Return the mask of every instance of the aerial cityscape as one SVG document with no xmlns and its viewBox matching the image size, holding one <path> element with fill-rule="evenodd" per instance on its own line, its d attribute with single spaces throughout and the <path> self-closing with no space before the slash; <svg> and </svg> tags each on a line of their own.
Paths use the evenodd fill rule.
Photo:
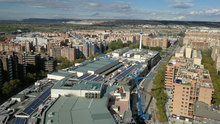
<svg viewBox="0 0 220 124">
<path fill-rule="evenodd" d="M 220 1 L 216 0 L 136 0 L 33 0 L 0 0 L 0 120 L 0 124 L 220 124 Z"/>
</svg>

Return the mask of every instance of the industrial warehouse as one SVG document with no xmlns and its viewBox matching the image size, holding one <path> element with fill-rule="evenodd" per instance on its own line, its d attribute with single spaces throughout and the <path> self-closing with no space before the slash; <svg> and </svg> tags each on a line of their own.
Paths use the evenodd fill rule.
<svg viewBox="0 0 220 124">
<path fill-rule="evenodd" d="M 129 123 L 133 122 L 131 106 L 131 92 L 135 89 L 136 85 L 131 75 L 144 76 L 160 61 L 160 54 L 156 51 L 140 49 L 133 49 L 126 48 L 113 51 L 103 56 L 100 55 L 92 60 L 87 60 L 80 63 L 76 63 L 74 66 L 48 74 L 46 79 L 36 82 L 33 88 L 26 89 L 16 96 L 14 98 L 12 102 L 16 102 L 8 106 L 7 109 L 9 108 L 20 107 L 15 109 L 15 117 L 13 122 L 17 124 L 33 123 L 54 124 L 64 123 L 65 124 L 78 124 L 82 123 L 99 124 L 107 123 L 105 124 L 120 123 Z M 40 94 L 32 93 L 35 88 L 42 91 Z M 8 115 L 4 117 L 4 122 L 9 119 Z M 135 73 L 139 70 L 139 73 Z M 37 96 L 32 98 L 31 96 Z"/>
<path fill-rule="evenodd" d="M 124 48 L 126 49 L 116 50 L 108 54 L 104 58 L 103 56 L 95 58 L 94 60 L 88 60 L 69 68 L 47 75 L 50 80 L 57 80 L 57 77 L 61 77 L 51 90 L 51 97 L 57 100 L 52 106 L 50 106 L 45 115 L 43 120 L 45 124 L 56 123 L 54 124 L 63 123 L 67 124 L 76 123 L 82 123 L 82 119 L 84 123 L 102 124 L 105 123 L 109 124 L 121 122 L 132 122 L 131 116 L 125 116 L 131 113 L 130 104 L 130 95 L 131 91 L 135 88 L 135 84 L 133 78 L 128 74 L 135 74 L 141 65 L 143 65 L 138 74 L 140 76 L 146 75 L 155 64 L 160 60 L 160 56 L 158 52 L 147 50 L 132 49 Z"/>
</svg>

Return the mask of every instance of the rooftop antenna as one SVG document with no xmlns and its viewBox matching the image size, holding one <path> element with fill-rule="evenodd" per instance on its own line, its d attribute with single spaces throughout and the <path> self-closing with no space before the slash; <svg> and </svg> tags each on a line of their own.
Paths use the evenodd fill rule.
<svg viewBox="0 0 220 124">
<path fill-rule="evenodd" d="M 139 48 L 141 51 L 142 47 L 142 37 L 143 33 L 142 32 L 142 28 L 140 34 L 140 39 Z"/>
</svg>

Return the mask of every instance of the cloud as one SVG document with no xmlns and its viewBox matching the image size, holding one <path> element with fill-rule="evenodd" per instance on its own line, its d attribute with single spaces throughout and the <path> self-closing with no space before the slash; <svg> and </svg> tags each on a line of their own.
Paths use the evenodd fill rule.
<svg viewBox="0 0 220 124">
<path fill-rule="evenodd" d="M 175 17 L 171 20 L 182 20 L 186 18 L 185 16 L 177 16 L 179 17 Z"/>
<path fill-rule="evenodd" d="M 194 6 L 194 4 L 190 3 L 178 2 L 180 3 L 176 3 L 168 6 L 171 8 L 177 8 L 182 9 L 186 9 L 190 8 Z"/>
<path fill-rule="evenodd" d="M 172 3 L 167 7 L 172 8 L 183 9 L 187 9 L 192 7 L 195 5 L 191 2 L 193 2 L 193 0 L 167 0 Z"/>
<path fill-rule="evenodd" d="M 186 17 L 184 16 L 170 17 L 170 18 L 166 16 L 156 16 L 155 19 L 158 20 L 167 20 L 174 21 L 178 21 L 186 19 Z"/>
<path fill-rule="evenodd" d="M 209 9 L 211 10 L 206 10 L 205 13 L 207 14 L 220 15 L 220 9 Z"/>
<path fill-rule="evenodd" d="M 220 15 L 220 9 L 208 9 L 206 10 L 202 10 L 194 11 L 190 11 L 189 14 L 194 15 L 206 15 L 213 16 L 211 15 L 216 16 Z"/>
<path fill-rule="evenodd" d="M 150 10 L 146 8 L 139 8 L 132 6 L 136 3 L 128 2 L 128 0 L 119 1 L 107 0 L 109 1 L 95 0 L 0 0 L 0 5 L 2 1 L 3 2 L 7 2 L 11 3 L 12 2 L 17 3 L 13 5 L 18 5 L 18 8 L 7 9 L 2 12 L 3 8 L 0 8 L 0 19 L 13 19 L 36 18 L 59 18 L 82 19 L 146 19 L 169 20 L 181 20 L 198 21 L 196 20 L 203 21 L 220 21 L 220 9 L 216 8 L 217 9 L 192 10 L 194 11 L 187 10 L 175 11 L 171 9 L 167 10 L 161 10 L 153 9 L 155 10 Z M 194 6 L 193 0 L 166 0 L 170 3 L 169 7 L 173 8 L 186 9 Z M 28 9 L 31 11 L 25 11 Z"/>
<path fill-rule="evenodd" d="M 12 3 L 25 2 L 30 2 L 35 0 L 0 0 L 0 2 L 7 2 Z"/>
</svg>

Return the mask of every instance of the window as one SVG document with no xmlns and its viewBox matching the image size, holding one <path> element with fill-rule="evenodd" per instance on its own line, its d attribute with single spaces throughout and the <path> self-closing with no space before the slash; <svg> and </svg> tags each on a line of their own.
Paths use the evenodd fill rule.
<svg viewBox="0 0 220 124">
<path fill-rule="evenodd" d="M 184 100 L 184 98 L 181 99 Z"/>
<path fill-rule="evenodd" d="M 188 104 L 186 101 L 185 104 Z"/>
<path fill-rule="evenodd" d="M 186 93 L 188 94 L 190 92 L 187 91 Z"/>
<path fill-rule="evenodd" d="M 181 95 L 184 96 L 184 95 L 185 94 Z"/>
<path fill-rule="evenodd" d="M 184 107 L 187 108 L 187 106 Z"/>
<path fill-rule="evenodd" d="M 184 102 L 181 103 L 184 104 Z"/>
<path fill-rule="evenodd" d="M 185 93 L 185 91 L 181 92 L 184 93 Z"/>
<path fill-rule="evenodd" d="M 188 97 L 188 95 L 185 96 Z"/>
<path fill-rule="evenodd" d="M 185 87 L 182 88 L 185 89 Z"/>
<path fill-rule="evenodd" d="M 189 90 L 189 88 L 186 89 Z"/>
<path fill-rule="evenodd" d="M 180 106 L 183 107 L 183 105 Z"/>
<path fill-rule="evenodd" d="M 188 101 L 188 99 L 185 100 Z"/>
</svg>

